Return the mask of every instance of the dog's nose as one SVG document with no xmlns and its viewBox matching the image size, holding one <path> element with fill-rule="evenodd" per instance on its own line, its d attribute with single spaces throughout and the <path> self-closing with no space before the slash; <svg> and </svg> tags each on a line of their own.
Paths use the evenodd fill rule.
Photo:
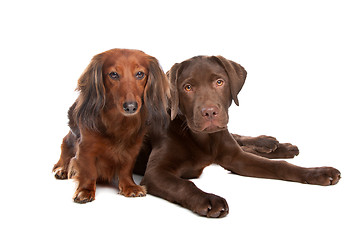
<svg viewBox="0 0 360 240">
<path fill-rule="evenodd" d="M 126 113 L 131 114 L 132 114 L 136 112 L 138 108 L 138 106 L 137 102 L 126 102 L 123 104 L 123 108 Z"/>
<path fill-rule="evenodd" d="M 218 116 L 219 110 L 217 107 L 213 106 L 209 107 L 206 107 L 201 109 L 201 112 L 202 116 L 208 120 L 210 120 Z"/>
</svg>

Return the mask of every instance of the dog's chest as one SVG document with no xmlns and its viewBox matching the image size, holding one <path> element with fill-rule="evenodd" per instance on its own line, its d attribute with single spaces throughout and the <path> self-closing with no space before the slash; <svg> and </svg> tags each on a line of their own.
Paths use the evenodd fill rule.
<svg viewBox="0 0 360 240">
<path fill-rule="evenodd" d="M 101 156 L 114 164 L 117 164 L 129 161 L 135 161 L 137 155 L 140 149 L 142 142 L 144 134 L 142 133 L 138 133 L 136 134 L 119 137 L 115 139 L 111 138 L 105 138 L 103 141 L 102 152 Z"/>
</svg>

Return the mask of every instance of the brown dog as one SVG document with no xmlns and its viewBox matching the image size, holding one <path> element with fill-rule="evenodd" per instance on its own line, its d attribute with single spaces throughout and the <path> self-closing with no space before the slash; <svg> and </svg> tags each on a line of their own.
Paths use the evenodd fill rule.
<svg viewBox="0 0 360 240">
<path fill-rule="evenodd" d="M 90 202 L 95 199 L 96 181 L 111 181 L 118 176 L 120 194 L 130 197 L 144 196 L 146 192 L 144 187 L 136 185 L 132 178 L 132 171 L 148 125 L 146 122 L 156 122 L 153 128 L 166 126 L 168 117 L 166 112 L 167 106 L 167 94 L 169 94 L 169 85 L 166 77 L 155 58 L 137 50 L 115 49 L 94 56 L 92 60 L 78 81 L 79 96 L 68 112 L 70 131 L 63 140 L 60 159 L 53 169 L 56 179 L 63 179 L 74 177 L 78 182 L 78 186 L 74 196 L 74 201 L 80 203 Z"/>
<path fill-rule="evenodd" d="M 340 172 L 336 169 L 330 167 L 310 168 L 305 168 L 293 165 L 283 161 L 273 161 L 258 155 L 276 158 L 297 156 L 297 148 L 289 144 L 279 145 L 280 152 L 264 151 L 260 155 L 255 148 L 243 146 L 244 151 L 238 144 L 244 145 L 243 141 L 250 146 L 265 145 L 275 139 L 268 137 L 248 138 L 235 135 L 236 140 L 227 130 L 228 116 L 228 109 L 233 100 L 238 106 L 237 95 L 243 86 L 246 76 L 246 71 L 238 64 L 219 56 L 208 57 L 204 56 L 199 56 L 174 65 L 169 72 L 172 96 L 171 103 L 171 115 L 172 121 L 165 133 L 159 134 L 154 131 L 151 136 L 151 142 L 152 148 L 144 177 L 141 184 L 145 185 L 149 193 L 179 204 L 203 216 L 212 217 L 222 217 L 228 214 L 229 209 L 226 200 L 216 195 L 203 192 L 187 179 L 199 177 L 206 166 L 215 163 L 234 173 L 245 176 L 285 180 L 318 185 L 334 185 L 340 180 Z M 139 161 L 143 160 L 144 155 L 140 154 Z M 248 153 L 244 149 L 256 154 Z"/>
</svg>

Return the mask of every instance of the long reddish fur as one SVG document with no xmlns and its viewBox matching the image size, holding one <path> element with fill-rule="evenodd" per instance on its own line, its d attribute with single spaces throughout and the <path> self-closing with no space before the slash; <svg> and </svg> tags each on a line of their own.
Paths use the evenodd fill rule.
<svg viewBox="0 0 360 240">
<path fill-rule="evenodd" d="M 61 147 L 61 155 L 59 160 L 54 166 L 55 177 L 59 179 L 73 178 L 79 183 L 73 198 L 75 202 L 82 203 L 90 202 L 95 199 L 96 182 L 101 181 L 109 182 L 118 179 L 120 193 L 126 196 L 143 196 L 147 193 L 145 188 L 134 183 L 132 173 L 137 156 L 140 150 L 143 139 L 149 125 L 154 122 L 152 129 L 165 126 L 168 122 L 167 107 L 167 101 L 169 94 L 169 86 L 168 81 L 158 62 L 155 58 L 137 50 L 119 49 L 113 49 L 94 56 L 90 63 L 78 81 L 77 89 L 80 93 L 74 104 L 70 108 L 68 114 L 70 131 L 64 138 Z M 124 110 L 123 104 L 129 101 L 136 102 L 138 107 L 135 113 L 129 114 Z M 119 74 L 119 79 L 112 79 L 109 74 L 114 71 Z M 138 72 L 142 72 L 146 75 L 140 80 L 135 77 Z"/>
</svg>

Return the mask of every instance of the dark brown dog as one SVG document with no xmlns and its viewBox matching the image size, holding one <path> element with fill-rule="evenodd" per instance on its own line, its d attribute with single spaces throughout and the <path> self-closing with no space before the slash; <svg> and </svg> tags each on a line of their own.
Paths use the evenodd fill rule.
<svg viewBox="0 0 360 240">
<path fill-rule="evenodd" d="M 92 60 L 78 81 L 79 96 L 68 112 L 70 131 L 63 140 L 60 159 L 53 169 L 56 179 L 63 179 L 73 177 L 78 181 L 78 186 L 74 196 L 74 202 L 85 203 L 95 199 L 96 181 L 112 181 L 116 176 L 119 182 L 118 186 L 121 194 L 130 197 L 144 196 L 146 192 L 145 188 L 134 183 L 132 176 L 133 168 L 138 154 L 148 125 L 145 121 L 156 122 L 153 127 L 164 128 L 168 118 L 167 111 L 167 92 L 169 95 L 169 87 L 168 80 L 155 58 L 137 50 L 115 49 L 94 56 Z"/>
<path fill-rule="evenodd" d="M 246 76 L 246 71 L 238 64 L 220 56 L 212 57 L 199 56 L 174 65 L 169 72 L 172 96 L 171 103 L 171 116 L 172 120 L 166 132 L 161 134 L 154 131 L 151 136 L 152 149 L 142 183 L 146 186 L 149 193 L 179 204 L 203 216 L 212 217 L 222 217 L 228 214 L 229 209 L 226 200 L 218 196 L 201 191 L 191 182 L 186 179 L 199 177 L 206 166 L 215 163 L 234 173 L 245 176 L 285 180 L 318 185 L 334 185 L 340 180 L 340 172 L 332 167 L 306 168 L 293 165 L 283 161 L 274 161 L 257 155 L 262 155 L 267 157 L 282 158 L 294 157 L 298 153 L 296 147 L 289 144 L 278 145 L 280 150 L 276 152 L 271 150 L 271 143 L 277 143 L 275 139 L 263 136 L 256 138 L 233 136 L 227 131 L 228 115 L 228 109 L 233 100 L 238 106 L 237 95 L 243 86 Z M 141 153 L 139 161 L 143 160 Z M 244 151 L 239 145 L 243 145 Z"/>
</svg>

